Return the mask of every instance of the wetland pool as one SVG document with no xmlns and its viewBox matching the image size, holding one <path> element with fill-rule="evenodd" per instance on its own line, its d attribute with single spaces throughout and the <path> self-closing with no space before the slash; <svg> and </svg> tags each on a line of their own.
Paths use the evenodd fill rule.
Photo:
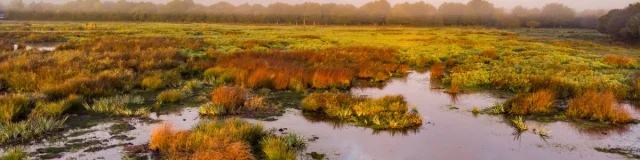
<svg viewBox="0 0 640 160">
<path fill-rule="evenodd" d="M 393 79 L 381 88 L 354 88 L 350 91 L 354 94 L 374 97 L 402 94 L 409 104 L 416 107 L 423 118 L 423 124 L 420 129 L 408 131 L 375 131 L 371 129 L 333 122 L 321 121 L 304 116 L 300 110 L 290 108 L 281 116 L 273 117 L 277 120 L 269 121 L 246 119 L 252 123 L 261 123 L 267 128 L 283 129 L 283 132 L 295 132 L 311 140 L 303 154 L 314 152 L 325 155 L 327 159 L 344 159 L 348 160 L 373 159 L 592 159 L 596 160 L 609 159 L 625 159 L 621 155 L 595 151 L 596 147 L 640 148 L 640 127 L 633 125 L 610 129 L 585 129 L 571 122 L 554 122 L 546 123 L 531 121 L 525 121 L 532 128 L 543 127 L 552 131 L 546 139 L 530 131 L 520 133 L 502 116 L 480 114 L 474 115 L 471 111 L 474 107 L 485 108 L 506 100 L 495 94 L 485 92 L 464 94 L 453 96 L 433 86 L 428 73 L 411 72 L 407 77 Z M 143 145 L 149 142 L 150 132 L 164 122 L 172 123 L 177 129 L 186 130 L 196 125 L 201 119 L 195 106 L 183 108 L 171 113 L 160 115 L 152 112 L 149 119 L 116 120 L 102 123 L 87 128 L 70 130 L 63 134 L 62 139 L 45 140 L 26 147 L 27 151 L 33 154 L 32 158 L 77 159 L 123 159 L 125 146 Z M 625 106 L 636 118 L 640 117 L 639 111 L 630 105 Z M 51 151 L 58 151 L 54 155 Z"/>
</svg>

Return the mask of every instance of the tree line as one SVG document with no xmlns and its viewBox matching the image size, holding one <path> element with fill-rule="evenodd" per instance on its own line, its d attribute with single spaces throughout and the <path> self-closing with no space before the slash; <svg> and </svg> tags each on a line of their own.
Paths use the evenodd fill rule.
<svg viewBox="0 0 640 160">
<path fill-rule="evenodd" d="M 618 38 L 629 40 L 640 40 L 640 3 L 634 3 L 636 4 L 631 4 L 627 7 L 623 9 L 618 9 L 612 10 L 605 15 L 600 18 L 597 28 L 599 32 L 611 35 Z"/>
<path fill-rule="evenodd" d="M 509 12 L 504 8 L 499 8 L 485 0 L 471 0 L 467 3 L 447 2 L 437 7 L 424 2 L 392 4 L 385 0 L 378 0 L 367 3 L 359 7 L 350 4 L 320 3 L 307 3 L 297 4 L 275 3 L 264 6 L 260 4 L 244 4 L 236 6 L 226 2 L 221 2 L 207 6 L 193 2 L 193 0 L 173 0 L 165 4 L 157 4 L 149 2 L 136 2 L 123 0 L 115 1 L 87 0 L 76 0 L 61 4 L 55 4 L 44 2 L 34 2 L 27 4 L 20 0 L 13 0 L 7 4 L 0 3 L 0 10 L 5 11 L 5 19 L 12 20 L 43 20 L 76 21 L 129 21 L 152 22 L 196 22 L 219 23 L 250 23 L 273 24 L 324 25 L 400 25 L 423 26 L 464 26 L 481 25 L 501 28 L 524 27 L 555 27 L 590 28 L 595 29 L 598 25 L 598 18 L 607 12 L 603 10 L 586 10 L 579 12 L 563 4 L 557 3 L 548 4 L 541 8 L 529 8 L 522 6 L 517 6 Z"/>
</svg>

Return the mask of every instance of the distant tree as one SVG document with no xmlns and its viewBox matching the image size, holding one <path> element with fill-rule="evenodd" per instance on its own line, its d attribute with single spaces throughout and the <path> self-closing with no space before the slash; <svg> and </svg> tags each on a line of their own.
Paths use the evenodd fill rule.
<svg viewBox="0 0 640 160">
<path fill-rule="evenodd" d="M 8 8 L 8 9 L 13 10 L 20 10 L 26 7 L 25 6 L 25 5 L 23 1 L 21 0 L 13 0 L 9 3 Z"/>
<path fill-rule="evenodd" d="M 603 16 L 599 19 L 599 23 L 597 28 L 599 32 L 604 33 L 620 38 L 630 40 L 636 40 L 640 39 L 640 3 L 634 3 L 636 4 L 631 4 L 627 7 L 623 9 L 616 9 L 611 11 L 607 14 Z"/>
<path fill-rule="evenodd" d="M 575 19 L 576 15 L 575 16 L 576 13 L 574 9 L 570 8 L 563 4 L 557 3 L 552 3 L 544 6 L 541 13 L 542 23 L 550 27 L 560 27 L 567 26 Z"/>
<path fill-rule="evenodd" d="M 536 28 L 541 26 L 540 22 L 536 21 L 531 21 L 527 22 L 526 26 L 530 28 Z"/>
<path fill-rule="evenodd" d="M 378 24 L 382 24 L 387 21 L 386 20 L 391 14 L 391 7 L 390 3 L 386 0 L 378 0 L 371 2 L 367 3 L 360 8 L 360 10 L 363 14 L 367 15 L 368 21 L 371 23 Z"/>
<path fill-rule="evenodd" d="M 493 20 L 492 21 L 496 23 L 494 25 L 499 28 L 517 28 L 521 26 L 519 20 L 514 16 L 506 13 L 506 12 L 504 8 L 496 8 L 492 16 Z"/>
<path fill-rule="evenodd" d="M 443 19 L 444 25 L 460 25 L 464 23 L 464 18 L 466 14 L 463 11 L 467 10 L 467 6 L 465 4 L 459 3 L 446 2 L 442 4 L 441 4 L 438 9 L 438 13 Z"/>
<path fill-rule="evenodd" d="M 492 19 L 493 13 L 495 9 L 494 5 L 485 0 L 472 0 L 467 3 L 468 7 L 472 10 L 476 20 L 479 20 L 481 24 L 485 25 L 489 25 L 492 23 Z"/>
</svg>

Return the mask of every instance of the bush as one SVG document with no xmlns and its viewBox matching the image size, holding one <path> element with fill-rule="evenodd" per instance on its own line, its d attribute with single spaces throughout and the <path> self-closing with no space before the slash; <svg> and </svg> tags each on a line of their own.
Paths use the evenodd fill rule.
<svg viewBox="0 0 640 160">
<path fill-rule="evenodd" d="M 0 124 L 3 123 L 10 123 L 28 110 L 31 104 L 31 99 L 25 95 L 21 94 L 12 94 L 8 95 L 0 96 Z"/>
<path fill-rule="evenodd" d="M 630 114 L 626 111 L 618 104 L 616 99 L 612 92 L 598 92 L 594 90 L 590 90 L 572 99 L 568 103 L 569 107 L 565 114 L 569 117 L 581 119 L 588 119 L 596 121 L 605 122 L 609 122 L 614 124 L 627 123 L 632 120 Z"/>
<path fill-rule="evenodd" d="M 554 91 L 548 90 L 541 90 L 531 93 L 524 93 L 520 94 L 513 98 L 507 101 L 505 105 L 507 110 L 509 114 L 519 115 L 536 114 L 540 114 L 549 113 L 554 111 L 554 103 L 556 99 Z"/>
<path fill-rule="evenodd" d="M 182 91 L 178 90 L 168 90 L 160 93 L 157 97 L 159 103 L 176 103 L 180 101 L 183 97 L 183 95 Z"/>
</svg>

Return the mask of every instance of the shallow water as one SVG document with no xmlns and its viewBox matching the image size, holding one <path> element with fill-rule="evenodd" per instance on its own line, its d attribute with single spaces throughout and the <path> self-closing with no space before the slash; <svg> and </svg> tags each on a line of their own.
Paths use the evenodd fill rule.
<svg viewBox="0 0 640 160">
<path fill-rule="evenodd" d="M 584 130 L 571 123 L 565 122 L 542 123 L 530 121 L 526 122 L 531 129 L 541 126 L 551 130 L 550 137 L 545 139 L 531 132 L 525 132 L 521 134 L 514 134 L 515 129 L 500 116 L 484 115 L 474 115 L 469 111 L 476 106 L 482 109 L 504 100 L 487 93 L 465 94 L 453 97 L 438 89 L 432 89 L 428 74 L 412 73 L 406 78 L 394 79 L 383 88 L 361 88 L 351 89 L 354 94 L 376 97 L 395 94 L 402 94 L 410 104 L 415 106 L 423 117 L 423 125 L 419 130 L 404 132 L 378 132 L 370 129 L 342 124 L 317 121 L 305 118 L 298 109 L 288 109 L 286 113 L 275 121 L 247 120 L 254 123 L 262 123 L 267 128 L 287 128 L 286 132 L 295 132 L 308 138 L 315 137 L 320 138 L 309 143 L 305 153 L 316 152 L 326 155 L 330 159 L 474 159 L 622 159 L 619 155 L 597 152 L 593 147 L 640 147 L 640 129 L 637 125 L 615 129 L 595 130 Z M 123 121 L 136 128 L 119 134 L 111 134 L 108 128 L 115 124 L 124 123 L 120 120 L 107 122 L 88 128 L 73 130 L 63 134 L 66 139 L 51 140 L 27 147 L 28 151 L 34 153 L 43 148 L 64 146 L 74 139 L 81 139 L 85 142 L 96 140 L 102 143 L 65 152 L 59 159 L 120 159 L 124 156 L 123 146 L 140 145 L 148 143 L 151 130 L 163 124 L 159 122 L 151 122 L 147 120 L 131 119 Z M 177 129 L 190 129 L 200 121 L 197 108 L 189 107 L 170 114 L 158 115 L 154 113 L 149 117 L 154 121 L 170 122 Z M 112 146 L 114 147 L 94 152 L 84 152 L 87 148 Z M 635 117 L 640 117 L 638 110 L 629 104 L 624 106 L 633 112 Z M 68 137 L 72 132 L 91 131 L 86 134 L 74 137 Z M 131 138 L 123 140 L 111 138 L 118 135 L 124 135 Z M 450 109 L 452 105 L 459 109 Z"/>
<path fill-rule="evenodd" d="M 31 44 L 26 44 L 25 47 L 26 50 L 30 50 L 34 49 L 40 51 L 53 51 L 55 50 L 57 45 L 62 44 L 60 43 L 29 43 Z M 18 44 L 14 44 L 14 50 L 18 50 Z"/>
<path fill-rule="evenodd" d="M 487 94 L 475 94 L 461 95 L 454 98 L 440 90 L 431 89 L 428 74 L 413 73 L 406 79 L 394 80 L 381 89 L 353 89 L 352 93 L 376 97 L 393 94 L 402 94 L 409 103 L 416 106 L 425 122 L 421 129 L 415 133 L 411 132 L 405 134 L 377 133 L 370 129 L 350 126 L 337 126 L 321 122 L 313 122 L 304 118 L 298 110 L 291 110 L 277 121 L 269 122 L 262 122 L 266 127 L 283 128 L 309 137 L 314 136 L 320 137 L 315 142 L 311 142 L 307 150 L 326 154 L 331 159 L 599 159 L 620 159 L 618 155 L 596 152 L 593 147 L 613 147 L 617 146 L 640 147 L 640 130 L 638 126 L 629 127 L 619 130 L 583 131 L 566 122 L 543 123 L 527 122 L 530 127 L 543 126 L 551 131 L 550 138 L 544 139 L 530 132 L 519 134 L 513 134 L 515 129 L 505 122 L 501 116 L 481 115 L 474 116 L 470 111 L 474 106 L 481 108 L 490 106 L 496 102 L 504 101 Z M 450 106 L 459 107 L 451 111 Z"/>
</svg>

